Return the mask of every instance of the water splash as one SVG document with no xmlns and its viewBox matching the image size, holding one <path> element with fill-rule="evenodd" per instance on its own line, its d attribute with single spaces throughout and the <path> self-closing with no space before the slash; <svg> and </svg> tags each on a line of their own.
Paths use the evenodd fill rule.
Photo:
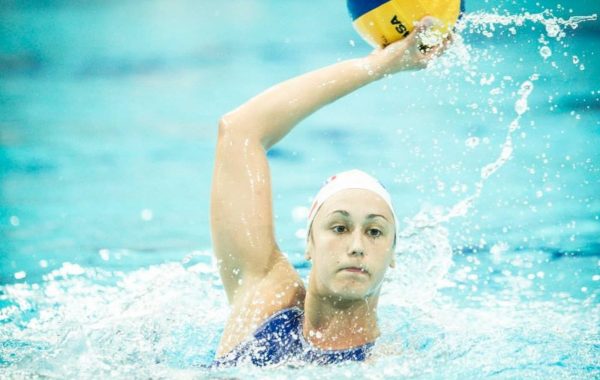
<svg viewBox="0 0 600 380">
<path fill-rule="evenodd" d="M 546 10 L 539 13 L 532 13 L 526 12 L 522 14 L 512 15 L 507 14 L 503 15 L 480 12 L 467 13 L 458 24 L 456 28 L 459 34 L 467 30 L 471 33 L 488 34 L 494 31 L 497 26 L 512 26 L 521 27 L 527 22 L 539 23 L 544 25 L 547 35 L 552 38 L 561 39 L 567 36 L 565 32 L 567 28 L 574 30 L 578 28 L 581 23 L 595 21 L 597 20 L 597 14 L 581 16 L 572 16 L 567 19 L 554 16 L 552 10 Z M 513 29 L 514 35 L 517 29 Z"/>
<path fill-rule="evenodd" d="M 506 136 L 497 159 L 481 168 L 479 180 L 475 183 L 473 192 L 446 210 L 439 207 L 431 207 L 423 209 L 414 217 L 405 219 L 406 226 L 399 234 L 397 249 L 398 270 L 392 271 L 389 281 L 393 289 L 388 293 L 395 293 L 394 302 L 401 304 L 416 306 L 425 304 L 434 298 L 439 288 L 455 285 L 444 278 L 453 264 L 453 253 L 445 224 L 456 218 L 466 216 L 482 193 L 485 184 L 491 176 L 503 167 L 511 158 L 514 152 L 513 135 L 520 127 L 520 121 L 529 109 L 528 100 L 534 88 L 534 82 L 539 79 L 539 74 L 533 74 L 520 85 L 514 105 L 516 116 L 508 126 Z M 457 26 L 458 34 L 454 45 L 446 55 L 432 64 L 429 71 L 434 75 L 443 78 L 448 75 L 451 68 L 460 67 L 466 72 L 465 81 L 475 84 L 474 78 L 481 75 L 479 85 L 484 86 L 492 84 L 495 79 L 494 75 L 481 74 L 473 63 L 480 59 L 473 54 L 473 49 L 465 43 L 460 33 L 467 32 L 492 37 L 498 26 L 508 27 L 512 35 L 516 34 L 516 27 L 522 27 L 526 21 L 543 24 L 548 37 L 560 41 L 565 37 L 567 28 L 574 30 L 582 23 L 597 20 L 597 15 L 583 16 L 573 16 L 567 19 L 556 17 L 549 10 L 537 14 L 501 15 L 477 12 L 465 15 Z M 548 59 L 553 53 L 543 38 L 540 53 L 544 59 Z M 470 138 L 466 144 L 470 147 L 475 146 L 476 139 Z"/>
<path fill-rule="evenodd" d="M 173 378 L 208 377 L 204 371 L 179 372 L 173 367 L 186 367 L 205 356 L 208 347 L 214 347 L 227 312 L 217 274 L 213 267 L 205 262 L 194 263 L 200 257 L 211 257 L 208 252 L 191 254 L 178 263 L 159 265 L 127 273 L 109 272 L 67 263 L 61 268 L 48 274 L 42 284 L 19 284 L 0 286 L 0 370 L 10 378 L 94 378 L 117 377 Z M 450 377 L 468 378 L 501 373 L 527 378 L 525 371 L 548 362 L 549 377 L 598 377 L 584 369 L 597 359 L 597 340 L 600 314 L 597 301 L 592 297 L 579 303 L 567 297 L 561 300 L 521 302 L 518 298 L 530 284 L 526 277 L 506 274 L 500 285 L 506 292 L 489 298 L 482 297 L 480 306 L 470 310 L 445 299 L 419 315 L 403 315 L 400 309 L 383 310 L 382 314 L 388 339 L 400 340 L 408 335 L 398 329 L 398 319 L 414 322 L 413 341 L 408 343 L 408 349 L 394 355 L 387 354 L 366 366 L 351 364 L 325 372 L 319 368 L 279 368 L 270 373 L 281 378 L 325 378 L 398 376 L 421 377 L 433 369 Z M 482 191 L 485 182 L 509 160 L 513 153 L 512 134 L 520 128 L 520 121 L 528 109 L 528 99 L 537 77 L 533 76 L 521 85 L 514 107 L 517 117 L 508 127 L 507 137 L 496 160 L 482 168 L 475 192 L 447 210 L 435 206 L 408 220 L 399 242 L 398 267 L 390 273 L 400 286 L 384 286 L 387 305 L 402 302 L 419 306 L 433 299 L 439 287 L 454 286 L 455 277 L 447 278 L 453 263 L 452 250 L 444 224 L 455 218 L 467 215 Z M 558 38 L 567 26 L 574 29 L 581 18 L 571 18 L 562 22 L 548 22 L 547 34 Z M 264 370 L 246 369 L 220 377 L 264 378 Z M 456 47 L 464 53 L 455 64 L 468 64 L 472 62 L 467 45 Z M 104 250 L 99 253 L 103 260 L 110 260 L 110 252 Z M 495 80 L 487 74 L 481 85 L 489 85 Z M 553 352 L 541 358 L 539 352 Z M 519 26 L 515 20 L 505 25 Z M 503 247 L 502 255 L 510 256 Z M 579 65 L 579 57 L 572 62 Z"/>
<path fill-rule="evenodd" d="M 464 42 L 463 35 L 482 35 L 491 38 L 507 29 L 511 37 L 516 35 L 519 28 L 523 28 L 526 23 L 541 24 L 544 28 L 545 32 L 538 41 L 541 45 L 538 52 L 546 62 L 553 54 L 552 49 L 548 46 L 549 42 L 546 38 L 557 41 L 563 44 L 568 30 L 575 30 L 583 23 L 597 21 L 597 15 L 573 16 L 566 19 L 554 16 L 550 9 L 539 13 L 528 13 L 512 15 L 508 14 L 503 15 L 480 12 L 466 13 L 456 25 L 455 42 L 451 49 L 442 57 L 432 64 L 432 74 L 441 77 L 447 76 L 451 68 L 460 68 L 466 72 L 465 80 L 470 83 L 472 78 L 482 74 L 478 71 L 476 63 L 485 57 L 485 53 L 476 52 L 472 47 Z M 485 84 L 486 79 L 483 73 L 481 85 Z"/>
<path fill-rule="evenodd" d="M 153 266 L 129 273 L 111 272 L 66 263 L 63 267 L 49 273 L 42 284 L 17 284 L 0 287 L 0 302 L 9 302 L 10 306 L 0 309 L 0 366 L 12 365 L 12 374 L 25 373 L 54 378 L 98 378 L 133 375 L 137 377 L 155 377 L 155 370 L 191 367 L 195 363 L 206 363 L 213 355 L 227 312 L 227 305 L 223 298 L 216 269 L 204 263 L 210 259 L 210 252 L 203 252 L 201 262 L 191 263 L 188 256 L 181 262 Z"/>
<path fill-rule="evenodd" d="M 513 143 L 513 135 L 520 127 L 520 120 L 529 108 L 528 99 L 534 88 L 534 83 L 539 77 L 536 73 L 526 81 L 522 83 L 517 93 L 519 97 L 515 102 L 516 117 L 510 124 L 499 155 L 496 160 L 483 167 L 480 172 L 480 179 L 475 185 L 475 191 L 470 195 L 452 206 L 449 211 L 445 212 L 440 208 L 432 208 L 423 210 L 412 218 L 404 220 L 407 225 L 400 233 L 397 248 L 399 265 L 399 269 L 390 276 L 390 282 L 394 282 L 395 292 L 400 288 L 402 296 L 396 300 L 400 304 L 421 305 L 430 301 L 436 295 L 439 288 L 454 285 L 444 279 L 453 263 L 453 252 L 448 236 L 448 231 L 444 225 L 454 218 L 466 216 L 476 201 L 481 195 L 485 184 L 489 178 L 507 163 L 512 156 L 514 150 Z"/>
</svg>

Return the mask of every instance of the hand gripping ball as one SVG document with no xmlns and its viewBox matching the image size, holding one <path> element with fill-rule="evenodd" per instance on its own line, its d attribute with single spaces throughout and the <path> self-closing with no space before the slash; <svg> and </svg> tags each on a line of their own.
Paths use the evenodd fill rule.
<svg viewBox="0 0 600 380">
<path fill-rule="evenodd" d="M 391 43 L 405 38 L 414 28 L 416 22 L 427 16 L 432 16 L 440 20 L 442 24 L 438 31 L 444 33 L 452 29 L 464 8 L 464 0 L 347 0 L 347 6 L 353 21 L 354 27 L 363 38 L 374 47 L 385 47 Z"/>
</svg>

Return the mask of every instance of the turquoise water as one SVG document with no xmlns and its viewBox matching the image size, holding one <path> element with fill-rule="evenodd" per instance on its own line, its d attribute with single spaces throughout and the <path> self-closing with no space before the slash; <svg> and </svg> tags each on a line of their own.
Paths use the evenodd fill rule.
<svg viewBox="0 0 600 380">
<path fill-rule="evenodd" d="M 304 277 L 310 268 L 303 258 L 304 214 L 311 198 L 328 175 L 357 166 L 378 176 L 390 190 L 403 225 L 398 268 L 389 275 L 379 309 L 383 334 L 372 362 L 328 368 L 235 369 L 212 374 L 198 367 L 212 358 L 227 314 L 227 305 L 210 253 L 208 202 L 218 117 L 264 88 L 302 72 L 344 59 L 368 54 L 370 48 L 354 33 L 343 2 L 243 1 L 0 2 L 0 369 L 8 377 L 135 377 L 346 378 L 596 378 L 600 376 L 599 320 L 600 248 L 600 22 L 582 21 L 576 28 L 547 20 L 591 15 L 599 11 L 596 1 L 581 1 L 574 5 L 545 1 L 544 23 L 531 16 L 544 10 L 533 2 L 489 4 L 470 0 L 458 45 L 425 72 L 400 74 L 372 85 L 314 114 L 270 152 L 278 242 Z M 481 170 L 500 162 L 495 172 L 483 179 Z M 492 18 L 507 13 L 527 20 Z M 528 80 L 533 85 L 531 92 L 518 92 Z"/>
</svg>

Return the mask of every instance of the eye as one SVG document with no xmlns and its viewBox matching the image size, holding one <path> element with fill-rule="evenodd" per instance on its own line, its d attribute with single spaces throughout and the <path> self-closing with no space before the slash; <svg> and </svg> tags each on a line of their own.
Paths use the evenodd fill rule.
<svg viewBox="0 0 600 380">
<path fill-rule="evenodd" d="M 381 236 L 382 235 L 382 231 L 376 228 L 372 228 L 367 230 L 368 234 L 372 237 L 376 237 L 376 238 Z"/>
<path fill-rule="evenodd" d="M 332 228 L 334 232 L 339 233 L 343 233 L 347 231 L 346 227 L 342 225 L 337 225 Z"/>
</svg>

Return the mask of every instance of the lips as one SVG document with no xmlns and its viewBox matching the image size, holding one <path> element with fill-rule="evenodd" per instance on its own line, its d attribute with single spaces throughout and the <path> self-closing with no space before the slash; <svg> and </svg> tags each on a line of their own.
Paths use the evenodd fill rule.
<svg viewBox="0 0 600 380">
<path fill-rule="evenodd" d="M 348 266 L 340 269 L 341 272 L 348 272 L 352 273 L 368 275 L 370 273 L 364 267 L 352 266 Z"/>
</svg>

